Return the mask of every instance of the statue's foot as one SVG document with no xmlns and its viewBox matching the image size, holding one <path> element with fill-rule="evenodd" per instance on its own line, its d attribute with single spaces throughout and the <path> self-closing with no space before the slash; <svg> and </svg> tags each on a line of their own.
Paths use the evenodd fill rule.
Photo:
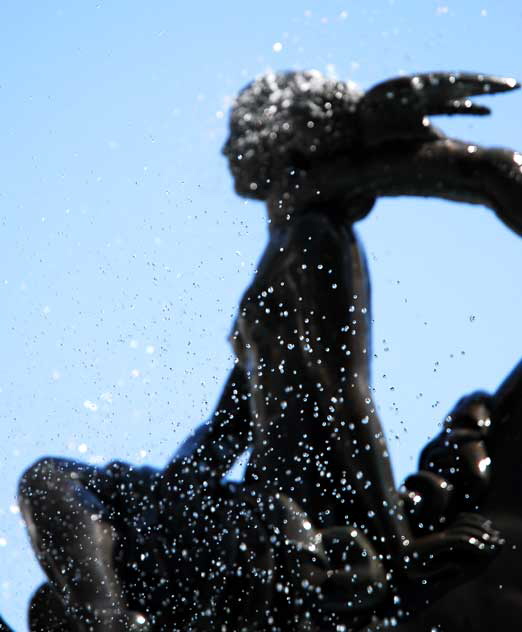
<svg viewBox="0 0 522 632">
<path fill-rule="evenodd" d="M 443 596 L 450 590 L 480 574 L 485 568 L 499 553 L 504 542 L 499 532 L 493 528 L 490 521 L 477 514 L 461 513 L 451 525 L 444 531 L 420 538 L 414 542 L 404 560 L 404 574 L 397 591 L 405 597 L 401 600 L 412 609 L 416 605 L 424 606 Z"/>
</svg>

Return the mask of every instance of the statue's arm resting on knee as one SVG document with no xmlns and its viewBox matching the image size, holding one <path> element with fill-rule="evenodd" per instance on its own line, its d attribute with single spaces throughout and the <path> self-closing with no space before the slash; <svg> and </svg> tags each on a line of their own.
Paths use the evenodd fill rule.
<svg viewBox="0 0 522 632">
<path fill-rule="evenodd" d="M 237 458 L 247 449 L 251 441 L 251 429 L 249 403 L 245 376 L 241 368 L 237 364 L 230 374 L 215 411 L 210 419 L 202 424 L 181 444 L 162 474 L 162 490 L 167 496 L 195 490 L 206 484 L 219 482 L 232 466 Z"/>
</svg>

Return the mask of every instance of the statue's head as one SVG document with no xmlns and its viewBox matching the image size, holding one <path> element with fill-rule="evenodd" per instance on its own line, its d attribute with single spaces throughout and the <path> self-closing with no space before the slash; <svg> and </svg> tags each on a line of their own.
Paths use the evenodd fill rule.
<svg viewBox="0 0 522 632">
<path fill-rule="evenodd" d="M 351 222 L 363 216 L 371 207 L 375 197 L 405 195 L 434 196 L 490 206 L 511 229 L 522 233 L 522 154 L 508 150 L 485 148 L 451 139 L 431 124 L 431 115 L 485 115 L 490 109 L 473 101 L 468 97 L 507 91 L 518 87 L 516 80 L 472 73 L 449 73 L 435 72 L 395 78 L 378 84 L 366 92 L 360 91 L 354 84 L 327 78 L 316 71 L 268 73 L 248 85 L 239 94 L 233 106 L 230 119 L 230 135 L 224 147 L 234 177 L 236 190 L 240 195 L 268 201 L 272 217 L 277 216 L 278 208 L 286 213 L 311 205 L 343 205 Z"/>
<path fill-rule="evenodd" d="M 317 71 L 273 73 L 266 74 L 247 85 L 240 93 L 234 103 L 230 118 L 230 135 L 223 150 L 228 159 L 235 181 L 235 187 L 239 194 L 257 199 L 266 199 L 275 181 L 280 181 L 282 172 L 304 168 L 318 160 L 327 159 L 355 145 L 358 128 L 355 120 L 357 104 L 363 93 L 353 84 L 327 78 Z"/>
</svg>

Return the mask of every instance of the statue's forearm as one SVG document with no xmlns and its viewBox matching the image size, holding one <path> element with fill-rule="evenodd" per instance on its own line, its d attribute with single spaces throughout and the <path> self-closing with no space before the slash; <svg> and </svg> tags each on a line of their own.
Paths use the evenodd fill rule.
<svg viewBox="0 0 522 632">
<path fill-rule="evenodd" d="M 184 473 L 192 480 L 197 479 L 203 481 L 211 478 L 218 479 L 224 476 L 239 455 L 248 447 L 250 434 L 250 411 L 244 373 L 237 365 L 230 374 L 215 411 L 211 418 L 199 426 L 180 446 L 176 452 L 172 461 L 164 472 L 167 479 L 178 477 Z"/>
</svg>

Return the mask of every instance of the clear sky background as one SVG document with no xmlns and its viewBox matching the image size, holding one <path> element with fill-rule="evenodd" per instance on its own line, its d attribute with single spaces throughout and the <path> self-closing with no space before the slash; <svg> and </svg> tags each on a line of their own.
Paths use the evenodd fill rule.
<svg viewBox="0 0 522 632">
<path fill-rule="evenodd" d="M 3 357 L 0 366 L 0 478 L 0 611 L 19 631 L 24 630 L 27 598 L 42 579 L 14 505 L 17 478 L 34 459 L 50 453 L 99 463 L 115 457 L 141 463 L 164 464 L 182 438 L 210 413 L 233 361 L 226 338 L 242 291 L 246 287 L 266 239 L 266 220 L 263 205 L 238 199 L 220 149 L 227 134 L 227 113 L 232 98 L 244 84 L 267 69 L 312 68 L 358 82 L 363 88 L 396 74 L 433 70 L 468 70 L 522 77 L 522 6 L 519 1 L 317 0 L 195 2 L 114 0 L 85 2 L 5 0 L 0 4 L 0 112 L 2 147 L 0 154 L 0 320 Z M 478 387 L 493 389 L 521 356 L 521 242 L 485 208 L 416 198 L 382 200 L 358 229 L 369 255 L 374 295 L 374 384 L 398 479 L 415 468 L 418 452 L 459 396 Z M 439 119 L 438 124 L 451 135 L 479 143 L 522 149 L 522 92 L 482 99 L 494 109 L 490 119 Z"/>
</svg>

